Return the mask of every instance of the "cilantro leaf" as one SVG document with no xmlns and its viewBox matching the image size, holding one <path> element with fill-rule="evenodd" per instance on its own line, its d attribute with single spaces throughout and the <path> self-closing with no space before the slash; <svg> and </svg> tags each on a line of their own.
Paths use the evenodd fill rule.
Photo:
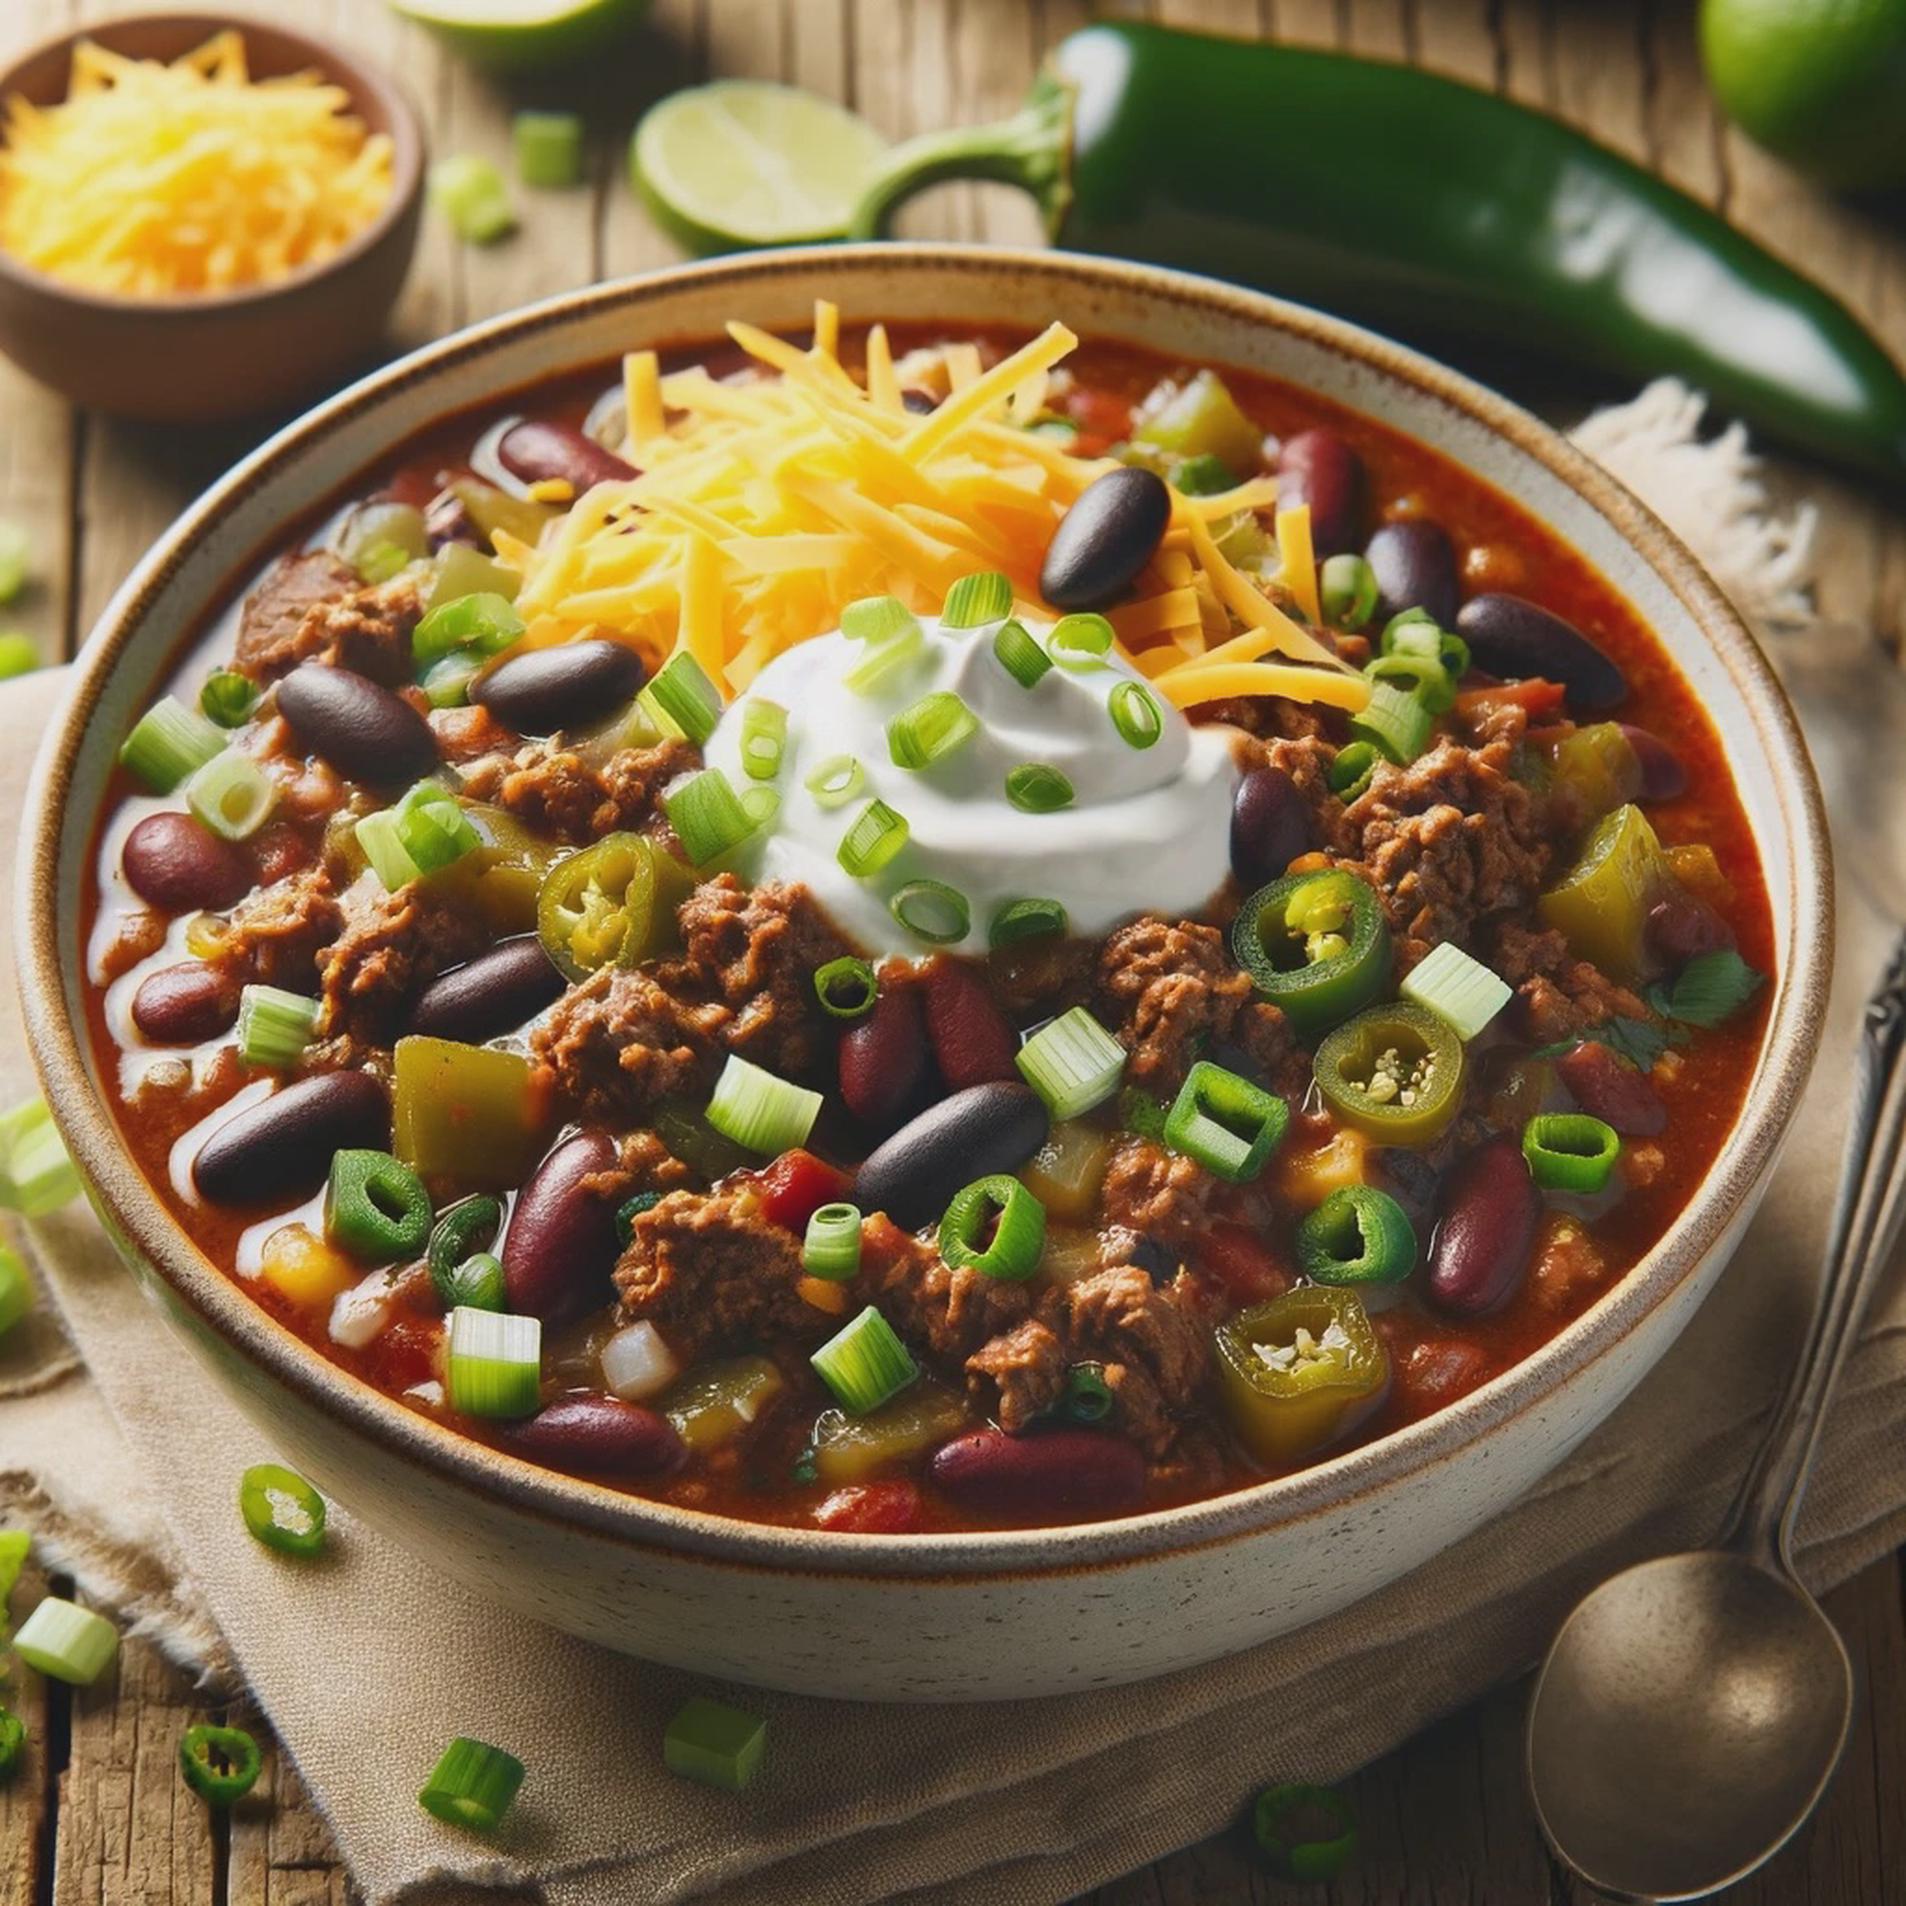
<svg viewBox="0 0 1906 1906">
<path fill-rule="evenodd" d="M 1685 1043 L 1686 1035 L 1675 1027 L 1629 1017 L 1618 1017 L 1589 1028 L 1579 1035 L 1538 1049 L 1530 1056 L 1539 1059 L 1562 1057 L 1584 1043 L 1601 1043 L 1644 1073 L 1650 1072 L 1669 1047 Z"/>
<path fill-rule="evenodd" d="M 1671 983 L 1661 981 L 1648 989 L 1648 1003 L 1664 1016 L 1678 1023 L 1707 1029 L 1716 1028 L 1751 999 L 1766 977 L 1748 965 L 1733 948 L 1726 948 L 1693 957 Z"/>
</svg>

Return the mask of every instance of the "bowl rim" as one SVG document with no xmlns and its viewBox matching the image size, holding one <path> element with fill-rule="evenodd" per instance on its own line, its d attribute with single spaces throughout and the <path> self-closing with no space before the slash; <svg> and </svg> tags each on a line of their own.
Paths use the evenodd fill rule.
<svg viewBox="0 0 1906 1906">
<path fill-rule="evenodd" d="M 189 505 L 132 571 L 89 636 L 71 697 L 44 739 L 25 801 L 22 864 L 41 873 L 16 883 L 21 994 L 31 1048 L 49 1103 L 111 1233 L 152 1268 L 200 1326 L 306 1403 L 432 1479 L 571 1535 L 580 1530 L 738 1570 L 955 1584 L 1134 1564 L 1344 1512 L 1356 1502 L 1497 1437 L 1633 1333 L 1696 1271 L 1771 1167 L 1811 1068 L 1832 970 L 1832 863 L 1821 795 L 1792 707 L 1747 627 L 1685 547 L 1613 477 L 1528 412 L 1415 351 L 1310 308 L 1179 271 L 1056 252 L 969 245 L 889 242 L 855 246 L 792 247 L 679 266 L 573 290 L 469 327 L 393 361 L 286 425 Z M 264 474 L 298 462 L 314 445 L 412 383 L 598 311 L 665 305 L 679 289 L 750 284 L 824 271 L 860 305 L 876 309 L 881 278 L 918 268 L 1110 290 L 1296 334 L 1481 425 L 1544 468 L 1602 516 L 1680 602 L 1729 674 L 1772 766 L 1781 816 L 1791 831 L 1790 916 L 1761 1051 L 1740 1116 L 1671 1230 L 1595 1304 L 1527 1358 L 1441 1411 L 1312 1467 L 1223 1495 L 1111 1521 L 956 1534 L 860 1535 L 755 1523 L 653 1501 L 549 1470 L 472 1440 L 409 1409 L 332 1363 L 257 1305 L 206 1259 L 144 1181 L 88 1073 L 84 1033 L 65 1011 L 61 957 L 71 923 L 58 903 L 59 846 L 78 752 L 108 678 L 157 591 L 197 537 Z"/>
<path fill-rule="evenodd" d="M 403 88 L 372 64 L 331 41 L 269 19 L 193 9 L 126 13 L 56 32 L 26 47 L 0 67 L 0 103 L 15 91 L 19 72 L 30 64 L 69 52 L 81 40 L 94 40 L 111 47 L 111 35 L 127 27 L 158 24 L 203 28 L 205 39 L 229 30 L 246 38 L 264 32 L 298 50 L 303 62 L 351 92 L 354 100 L 373 98 L 388 122 L 392 149 L 391 190 L 379 213 L 338 250 L 279 279 L 223 291 L 166 298 L 142 298 L 75 285 L 25 264 L 0 246 L 0 277 L 23 295 L 67 304 L 99 315 L 175 325 L 202 318 L 235 316 L 299 293 L 348 268 L 384 244 L 409 215 L 423 189 L 426 142 L 421 116 Z"/>
</svg>

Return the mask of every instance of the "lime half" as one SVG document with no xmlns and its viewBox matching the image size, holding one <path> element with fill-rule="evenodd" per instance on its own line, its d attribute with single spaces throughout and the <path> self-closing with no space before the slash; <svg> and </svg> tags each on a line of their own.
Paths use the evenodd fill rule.
<svg viewBox="0 0 1906 1906">
<path fill-rule="evenodd" d="M 583 59 L 626 31 L 646 12 L 650 0 L 390 0 L 394 10 L 434 31 L 459 53 L 478 64 L 499 70 L 522 70 L 566 64 Z"/>
<path fill-rule="evenodd" d="M 829 239 L 839 237 L 887 146 L 872 126 L 844 108 L 801 90 L 763 82 L 723 81 L 676 93 L 650 109 L 638 126 L 630 149 L 633 182 L 658 221 L 687 248 L 702 253 Z"/>
</svg>

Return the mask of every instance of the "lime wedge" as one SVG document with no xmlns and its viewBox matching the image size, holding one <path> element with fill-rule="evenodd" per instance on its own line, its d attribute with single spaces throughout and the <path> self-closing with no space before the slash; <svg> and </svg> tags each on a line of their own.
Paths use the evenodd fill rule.
<svg viewBox="0 0 1906 1906">
<path fill-rule="evenodd" d="M 587 57 L 628 29 L 646 12 L 650 0 L 390 0 L 395 11 L 431 29 L 457 52 L 480 65 L 499 70 L 521 70 L 569 64 Z"/>
<path fill-rule="evenodd" d="M 761 82 L 723 81 L 676 93 L 651 108 L 637 127 L 631 147 L 631 173 L 637 189 L 660 223 L 687 248 L 702 253 L 829 239 L 842 235 L 855 205 L 887 147 L 878 133 L 862 119 L 832 102 L 790 87 Z"/>
</svg>

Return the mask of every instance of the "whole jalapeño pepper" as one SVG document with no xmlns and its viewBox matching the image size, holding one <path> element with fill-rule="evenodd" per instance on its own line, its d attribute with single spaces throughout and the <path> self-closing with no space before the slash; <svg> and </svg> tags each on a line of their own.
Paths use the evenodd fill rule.
<svg viewBox="0 0 1906 1906">
<path fill-rule="evenodd" d="M 1256 1460 L 1268 1467 L 1279 1467 L 1299 1460 L 1341 1439 L 1376 1408 L 1387 1392 L 1390 1370 L 1387 1353 L 1356 1294 L 1344 1288 L 1305 1285 L 1240 1313 L 1215 1332 L 1220 1398 L 1234 1434 Z"/>
</svg>

